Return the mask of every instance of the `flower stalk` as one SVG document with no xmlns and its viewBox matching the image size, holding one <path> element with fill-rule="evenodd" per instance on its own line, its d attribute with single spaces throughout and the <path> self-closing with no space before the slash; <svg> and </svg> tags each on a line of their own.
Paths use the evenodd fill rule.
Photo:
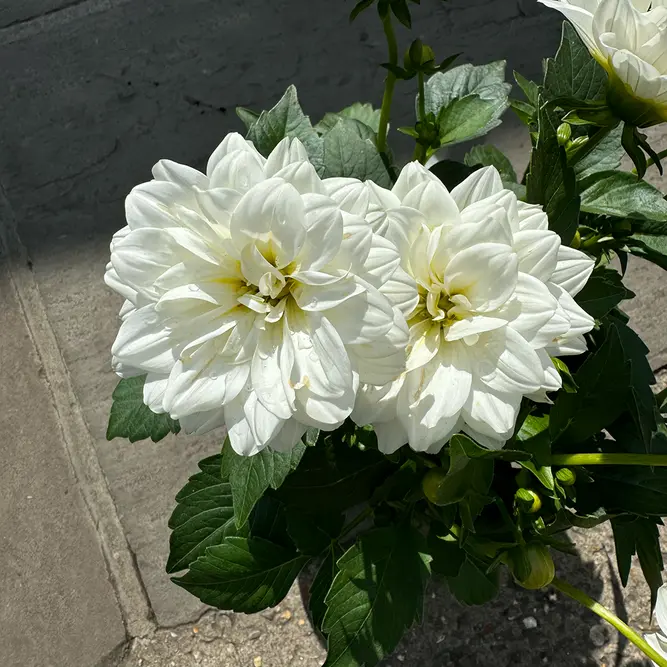
<svg viewBox="0 0 667 667">
<path fill-rule="evenodd" d="M 377 138 L 377 147 L 380 153 L 386 153 L 387 149 L 387 136 L 393 98 L 396 81 L 396 76 L 393 72 L 389 70 L 386 79 Z M 389 65 L 398 66 L 398 45 L 390 14 L 388 10 L 382 20 L 385 35 L 387 40 L 389 55 Z"/>
<path fill-rule="evenodd" d="M 635 631 L 604 606 L 590 597 L 582 591 L 573 586 L 567 582 L 556 577 L 552 580 L 551 585 L 558 590 L 572 599 L 578 602 L 591 611 L 610 624 L 660 667 L 667 667 L 667 659 L 654 649 Z"/>
<path fill-rule="evenodd" d="M 551 460 L 551 465 L 562 466 L 612 465 L 667 467 L 667 455 L 649 454 L 617 453 L 579 453 L 577 454 L 560 454 L 552 455 Z"/>
<path fill-rule="evenodd" d="M 421 70 L 418 74 L 418 84 L 419 88 L 418 93 L 418 101 L 419 121 L 423 123 L 426 117 L 425 102 L 425 78 L 424 74 Z M 413 158 L 423 164 L 425 163 L 427 154 L 426 147 L 421 142 L 417 142 L 414 153 Z"/>
</svg>

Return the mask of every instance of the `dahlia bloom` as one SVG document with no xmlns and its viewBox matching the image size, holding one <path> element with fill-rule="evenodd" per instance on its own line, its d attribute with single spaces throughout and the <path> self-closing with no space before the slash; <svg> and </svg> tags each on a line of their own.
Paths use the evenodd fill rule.
<svg viewBox="0 0 667 667">
<path fill-rule="evenodd" d="M 396 246 L 373 231 L 363 217 L 345 212 L 327 193 L 299 140 L 285 138 L 266 159 L 237 133 L 227 136 L 208 161 L 206 174 L 170 161 L 160 161 L 153 169 L 154 180 L 135 187 L 126 200 L 127 225 L 114 236 L 105 281 L 127 300 L 121 311 L 122 324 L 112 349 L 114 370 L 123 377 L 147 373 L 143 400 L 152 410 L 180 420 L 185 432 L 202 433 L 225 424 L 234 450 L 249 456 L 268 446 L 278 450 L 290 450 L 309 426 L 333 431 L 351 414 L 360 383 L 384 384 L 398 376 L 404 368 L 408 330 L 404 319 L 394 303 L 415 294 L 415 286 L 400 269 Z"/>
<path fill-rule="evenodd" d="M 352 418 L 360 425 L 373 424 L 382 451 L 389 454 L 407 442 L 414 450 L 436 453 L 454 433 L 463 430 L 487 446 L 498 448 L 511 436 L 523 396 L 547 402 L 547 392 L 559 390 L 562 381 L 550 357 L 580 353 L 586 350 L 584 335 L 595 323 L 572 299 L 586 283 L 595 263 L 582 252 L 561 245 L 559 236 L 548 229 L 548 218 L 540 207 L 519 202 L 513 192 L 503 189 L 500 176 L 493 166 L 477 171 L 450 193 L 440 180 L 418 163 L 407 164 L 391 192 L 372 187 L 374 197 L 368 198 L 369 186 L 340 180 L 326 183 L 330 195 L 349 213 L 380 219 L 379 208 L 385 208 L 382 233 L 406 240 L 401 266 L 418 284 L 418 296 L 407 316 L 410 333 L 406 370 L 398 379 L 381 387 L 366 385 L 361 390 Z"/>
<path fill-rule="evenodd" d="M 559 11 L 570 20 L 593 56 L 610 74 L 609 102 L 620 117 L 634 125 L 644 127 L 662 122 L 667 119 L 667 0 L 538 0 L 543 4 Z"/>
<path fill-rule="evenodd" d="M 645 640 L 661 655 L 667 659 L 667 586 L 664 585 L 659 588 L 657 598 L 655 612 L 655 618 L 661 631 L 645 635 Z M 657 663 L 653 662 L 654 666 Z"/>
</svg>

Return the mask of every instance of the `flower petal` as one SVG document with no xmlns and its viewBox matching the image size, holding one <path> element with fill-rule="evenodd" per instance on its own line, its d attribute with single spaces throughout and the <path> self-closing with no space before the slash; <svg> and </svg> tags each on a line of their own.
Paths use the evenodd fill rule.
<svg viewBox="0 0 667 667">
<path fill-rule="evenodd" d="M 560 246 L 560 237 L 552 231 L 523 230 L 515 234 L 513 246 L 519 260 L 519 271 L 531 275 L 543 282 L 550 279 L 556 269 Z"/>
<path fill-rule="evenodd" d="M 296 256 L 302 246 L 306 236 L 304 207 L 301 197 L 294 187 L 279 179 L 270 179 L 255 186 L 244 195 L 233 214 L 230 227 L 233 242 L 240 251 L 248 244 L 254 243 L 267 260 L 281 268 L 289 264 Z"/>
<path fill-rule="evenodd" d="M 499 441 L 506 441 L 512 435 L 522 398 L 521 394 L 503 394 L 495 392 L 480 382 L 473 382 L 471 394 L 466 405 L 463 410 L 464 417 L 466 424 L 481 434 Z"/>
<path fill-rule="evenodd" d="M 452 190 L 451 195 L 457 206 L 462 211 L 467 207 L 479 201 L 499 193 L 504 189 L 500 175 L 495 167 L 490 166 L 478 170 L 469 176 L 461 183 Z"/>
<path fill-rule="evenodd" d="M 207 177 L 199 171 L 188 166 L 177 163 L 170 160 L 160 160 L 153 168 L 152 172 L 155 179 L 161 181 L 166 181 L 178 184 L 183 187 L 197 187 L 203 189 L 207 188 L 209 182 Z"/>
<path fill-rule="evenodd" d="M 591 275 L 595 265 L 595 261 L 591 257 L 580 251 L 563 245 L 559 248 L 557 265 L 551 279 L 551 281 L 565 290 L 572 296 L 576 296 L 583 288 Z"/>
</svg>

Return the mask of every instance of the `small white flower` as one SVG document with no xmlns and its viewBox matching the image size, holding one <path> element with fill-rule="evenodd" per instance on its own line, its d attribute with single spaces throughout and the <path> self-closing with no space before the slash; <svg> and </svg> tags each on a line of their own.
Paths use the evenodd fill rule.
<svg viewBox="0 0 667 667">
<path fill-rule="evenodd" d="M 284 139 L 267 159 L 238 134 L 228 135 L 209 160 L 206 174 L 169 161 L 160 161 L 153 170 L 154 180 L 136 187 L 126 201 L 127 226 L 114 236 L 105 282 L 128 300 L 121 311 L 122 325 L 112 349 L 114 368 L 121 377 L 147 373 L 143 400 L 154 412 L 167 412 L 189 432 L 202 433 L 225 424 L 234 450 L 249 456 L 267 446 L 284 451 L 297 443 L 309 425 L 332 431 L 352 413 L 359 382 L 383 384 L 398 376 L 404 368 L 408 332 L 403 316 L 385 295 L 393 289 L 409 292 L 412 285 L 393 282 L 400 258 L 393 244 L 375 233 L 363 218 L 345 212 L 328 196 L 300 141 Z"/>
<path fill-rule="evenodd" d="M 371 185 L 334 180 L 326 183 L 330 195 L 347 210 L 376 221 L 383 233 L 403 243 L 402 270 L 418 283 L 418 299 L 404 297 L 397 303 L 406 315 L 410 329 L 406 372 L 397 380 L 382 386 L 363 386 L 352 418 L 359 424 L 373 424 L 381 450 L 389 454 L 407 442 L 414 450 L 436 452 L 461 428 L 489 447 L 500 447 L 512 434 L 522 397 L 546 402 L 546 393 L 561 388 L 561 379 L 549 356 L 578 354 L 586 350 L 584 335 L 595 323 L 572 299 L 584 287 L 595 263 L 583 253 L 561 245 L 559 236 L 548 229 L 548 219 L 541 207 L 520 203 L 512 192 L 504 189 L 498 172 L 492 167 L 477 171 L 450 193 L 438 178 L 416 162 L 405 167 L 391 193 Z M 377 211 L 384 207 L 384 219 Z"/>
<path fill-rule="evenodd" d="M 538 0 L 543 4 L 558 10 L 571 21 L 591 53 L 610 75 L 610 101 L 625 120 L 642 127 L 667 120 L 667 0 Z"/>
<path fill-rule="evenodd" d="M 648 634 L 645 635 L 645 639 L 656 651 L 667 659 L 667 586 L 664 585 L 659 588 L 657 598 L 655 613 L 656 620 L 660 629 L 660 632 Z M 657 663 L 652 663 L 657 667 Z"/>
</svg>

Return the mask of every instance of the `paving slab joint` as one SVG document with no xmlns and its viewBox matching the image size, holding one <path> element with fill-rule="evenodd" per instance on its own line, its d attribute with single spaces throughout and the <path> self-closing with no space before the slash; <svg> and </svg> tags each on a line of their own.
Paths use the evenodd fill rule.
<svg viewBox="0 0 667 667">
<path fill-rule="evenodd" d="M 28 254 L 17 233 L 13 211 L 0 183 L 0 245 L 8 263 L 10 283 L 18 298 L 34 349 L 44 369 L 44 375 L 57 416 L 63 443 L 82 497 L 96 532 L 112 586 L 120 609 L 128 638 L 144 637 L 154 633 L 156 621 L 133 553 L 127 540 L 93 444 L 93 440 L 74 390 L 54 332 L 49 322 Z"/>
</svg>

